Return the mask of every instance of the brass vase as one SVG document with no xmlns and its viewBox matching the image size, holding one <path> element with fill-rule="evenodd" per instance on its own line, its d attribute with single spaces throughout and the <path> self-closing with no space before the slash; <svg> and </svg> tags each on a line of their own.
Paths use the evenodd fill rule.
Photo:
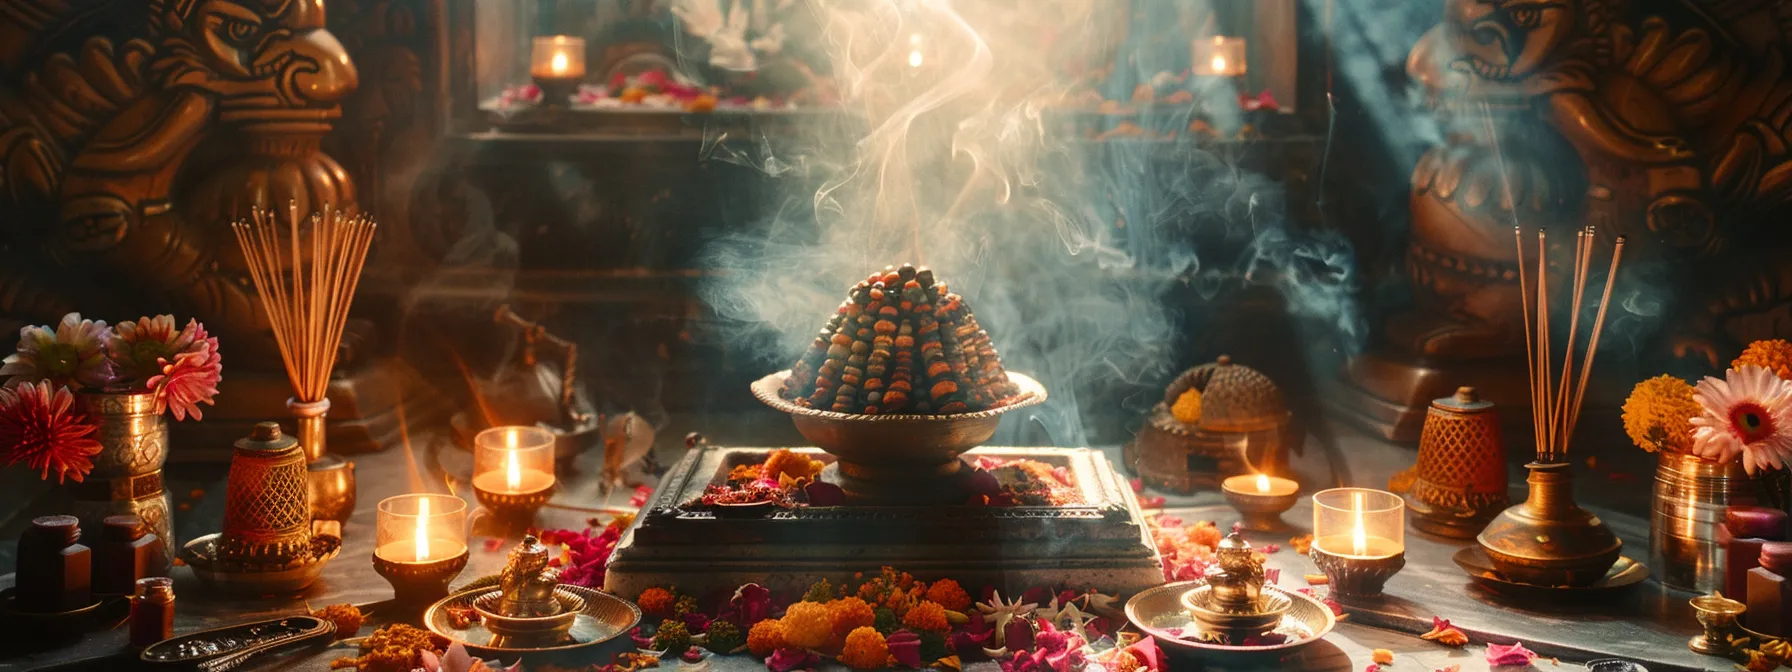
<svg viewBox="0 0 1792 672">
<path fill-rule="evenodd" d="M 76 395 L 76 406 L 98 429 L 92 436 L 101 446 L 100 452 L 93 456 L 93 469 L 83 482 L 72 486 L 71 513 L 80 519 L 81 528 L 95 535 L 103 528 L 102 521 L 109 516 L 127 514 L 140 516 L 149 531 L 163 540 L 160 566 L 151 574 L 166 575 L 178 547 L 172 534 L 171 503 L 163 484 L 162 469 L 168 454 L 169 430 L 163 415 L 155 412 L 153 394 L 84 391 Z"/>
<path fill-rule="evenodd" d="M 1534 462 L 1527 465 L 1528 500 L 1499 513 L 1476 538 L 1495 566 L 1508 580 L 1540 586 L 1587 586 L 1598 582 L 1618 559 L 1623 543 L 1597 516 L 1579 507 L 1573 500 L 1571 465 L 1564 463 L 1541 464 Z"/>
<path fill-rule="evenodd" d="M 1700 593 L 1714 592 L 1724 587 L 1725 548 L 1718 540 L 1717 529 L 1724 524 L 1726 508 L 1733 505 L 1750 505 L 1760 503 L 1740 460 L 1723 465 L 1693 455 L 1663 451 L 1659 455 L 1651 507 L 1650 564 L 1663 584 Z"/>
</svg>

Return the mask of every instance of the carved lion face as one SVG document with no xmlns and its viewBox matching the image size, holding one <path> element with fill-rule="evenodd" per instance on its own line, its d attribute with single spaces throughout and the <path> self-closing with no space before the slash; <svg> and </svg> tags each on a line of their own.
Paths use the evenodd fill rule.
<svg viewBox="0 0 1792 672">
<path fill-rule="evenodd" d="M 173 33 L 167 36 L 166 67 L 172 73 L 173 85 L 195 87 L 217 94 L 226 108 L 284 109 L 333 106 L 355 88 L 358 76 L 343 46 L 325 29 L 323 0 L 195 0 L 185 12 L 164 23 Z"/>
<path fill-rule="evenodd" d="M 1569 42 L 1576 25 L 1576 0 L 1450 0 L 1446 8 L 1445 24 L 1450 26 L 1455 49 L 1459 54 L 1453 65 L 1468 69 L 1481 78 L 1499 82 L 1509 82 L 1524 79 L 1542 70 L 1565 44 Z"/>
</svg>

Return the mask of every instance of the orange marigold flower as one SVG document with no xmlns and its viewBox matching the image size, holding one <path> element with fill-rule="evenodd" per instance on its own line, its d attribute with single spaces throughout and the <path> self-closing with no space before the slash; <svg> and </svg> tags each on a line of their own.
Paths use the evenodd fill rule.
<svg viewBox="0 0 1792 672">
<path fill-rule="evenodd" d="M 1191 387 L 1177 398 L 1171 409 L 1172 416 L 1179 422 L 1185 425 L 1192 426 L 1199 424 L 1202 407 L 1202 397 L 1200 391 Z"/>
<path fill-rule="evenodd" d="M 892 591 L 884 601 L 882 606 L 889 609 L 899 618 L 903 617 L 915 604 L 914 596 L 909 593 L 898 591 Z"/>
<path fill-rule="evenodd" d="M 1638 383 L 1624 404 L 1622 418 L 1626 433 L 1637 446 L 1648 452 L 1664 451 L 1678 453 L 1690 452 L 1692 445 L 1692 426 L 1690 419 L 1702 414 L 1702 408 L 1694 398 L 1694 387 L 1682 379 L 1669 375 L 1661 375 Z"/>
<path fill-rule="evenodd" d="M 936 602 L 924 600 L 910 608 L 903 617 L 903 625 L 916 630 L 944 633 L 950 631 L 950 624 L 947 619 L 944 607 Z"/>
<path fill-rule="evenodd" d="M 926 594 L 926 598 L 939 604 L 946 609 L 957 611 L 964 611 L 972 605 L 972 599 L 957 581 L 950 579 L 943 579 L 931 585 Z"/>
<path fill-rule="evenodd" d="M 1792 342 L 1779 339 L 1753 341 L 1732 364 L 1732 368 L 1740 368 L 1747 365 L 1761 366 L 1770 370 L 1783 379 L 1792 380 Z"/>
<path fill-rule="evenodd" d="M 727 480 L 732 481 L 753 481 L 759 479 L 763 472 L 763 464 L 742 464 L 734 467 L 730 472 Z"/>
<path fill-rule="evenodd" d="M 1223 537 L 1222 533 L 1212 521 L 1200 521 L 1188 529 L 1188 539 L 1192 543 L 1210 548 L 1216 548 Z"/>
<path fill-rule="evenodd" d="M 844 649 L 837 660 L 851 668 L 865 670 L 886 668 L 889 661 L 889 652 L 885 637 L 874 628 L 869 626 L 855 628 L 846 636 Z"/>
<path fill-rule="evenodd" d="M 829 609 L 833 630 L 837 634 L 847 634 L 860 627 L 873 625 L 875 621 L 875 609 L 868 603 L 859 597 L 848 597 L 827 603 Z"/>
<path fill-rule="evenodd" d="M 829 608 L 824 604 L 812 602 L 798 602 L 790 606 L 781 620 L 786 644 L 802 648 L 814 649 L 824 647 L 833 637 L 833 622 Z"/>
<path fill-rule="evenodd" d="M 663 617 L 669 616 L 675 600 L 674 594 L 664 588 L 654 587 L 643 591 L 637 598 L 637 604 L 645 614 Z"/>
<path fill-rule="evenodd" d="M 764 478 L 778 479 L 780 475 L 787 475 L 794 479 L 815 478 L 826 465 L 822 462 L 788 449 L 779 449 L 769 454 L 762 471 Z"/>
<path fill-rule="evenodd" d="M 785 630 L 781 622 L 776 619 L 764 619 L 753 625 L 748 634 L 747 645 L 750 652 L 759 656 L 766 656 L 786 646 Z"/>
</svg>

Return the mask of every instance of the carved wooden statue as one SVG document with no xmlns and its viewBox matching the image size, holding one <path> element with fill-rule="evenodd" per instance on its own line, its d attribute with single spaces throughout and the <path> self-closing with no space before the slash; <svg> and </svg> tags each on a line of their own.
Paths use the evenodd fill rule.
<svg viewBox="0 0 1792 672">
<path fill-rule="evenodd" d="M 1669 338 L 1658 350 L 1716 365 L 1750 339 L 1773 335 L 1792 307 L 1792 260 L 1786 260 L 1787 234 L 1778 222 L 1792 212 L 1792 73 L 1792 4 L 1769 0 L 1445 0 L 1445 18 L 1412 49 L 1407 69 L 1435 100 L 1448 139 L 1426 153 L 1412 173 L 1409 270 L 1418 306 L 1385 325 L 1382 349 L 1351 364 L 1351 382 L 1380 400 L 1372 403 L 1391 436 L 1414 437 L 1427 400 L 1464 384 L 1513 392 L 1496 401 L 1524 405 L 1523 386 L 1472 377 L 1522 376 L 1523 368 L 1487 364 L 1523 355 L 1522 321 L 1515 269 L 1514 221 L 1559 231 L 1556 241 L 1570 245 L 1572 226 L 1596 224 L 1604 247 L 1617 235 L 1627 235 L 1626 264 L 1644 272 L 1621 279 L 1615 299 L 1632 303 L 1616 316 L 1647 349 L 1657 331 Z"/>
<path fill-rule="evenodd" d="M 355 90 L 358 76 L 346 52 L 325 27 L 324 0 L 0 0 L 0 209 L 16 214 L 0 221 L 0 240 L 8 257 L 0 261 L 0 319 L 41 320 L 50 309 L 170 311 L 199 318 L 240 352 L 271 352 L 271 341 L 226 224 L 255 205 L 266 207 L 294 200 L 306 211 L 325 203 L 353 209 L 355 190 L 346 172 L 318 148 L 339 112 L 338 102 Z"/>
</svg>

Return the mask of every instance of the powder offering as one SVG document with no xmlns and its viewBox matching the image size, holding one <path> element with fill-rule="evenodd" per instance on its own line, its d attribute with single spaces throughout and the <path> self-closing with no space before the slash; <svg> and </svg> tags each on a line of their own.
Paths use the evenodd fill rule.
<svg viewBox="0 0 1792 672">
<path fill-rule="evenodd" d="M 100 542 L 93 549 L 92 589 L 95 593 L 111 595 L 126 595 L 135 590 L 138 579 L 163 574 L 167 570 L 159 566 L 162 555 L 162 541 L 158 536 L 150 532 L 140 517 L 133 515 L 120 515 L 104 518 Z"/>
<path fill-rule="evenodd" d="M 136 591 L 131 601 L 129 621 L 129 640 L 132 647 L 143 648 L 173 637 L 174 605 L 173 579 L 162 577 L 140 578 L 135 584 Z"/>
<path fill-rule="evenodd" d="M 64 612 L 86 607 L 93 602 L 91 586 L 92 562 L 91 549 L 78 543 L 81 533 L 78 519 L 72 516 L 45 516 L 34 519 L 19 539 L 16 576 L 17 602 L 21 611 L 45 613 Z"/>
</svg>

